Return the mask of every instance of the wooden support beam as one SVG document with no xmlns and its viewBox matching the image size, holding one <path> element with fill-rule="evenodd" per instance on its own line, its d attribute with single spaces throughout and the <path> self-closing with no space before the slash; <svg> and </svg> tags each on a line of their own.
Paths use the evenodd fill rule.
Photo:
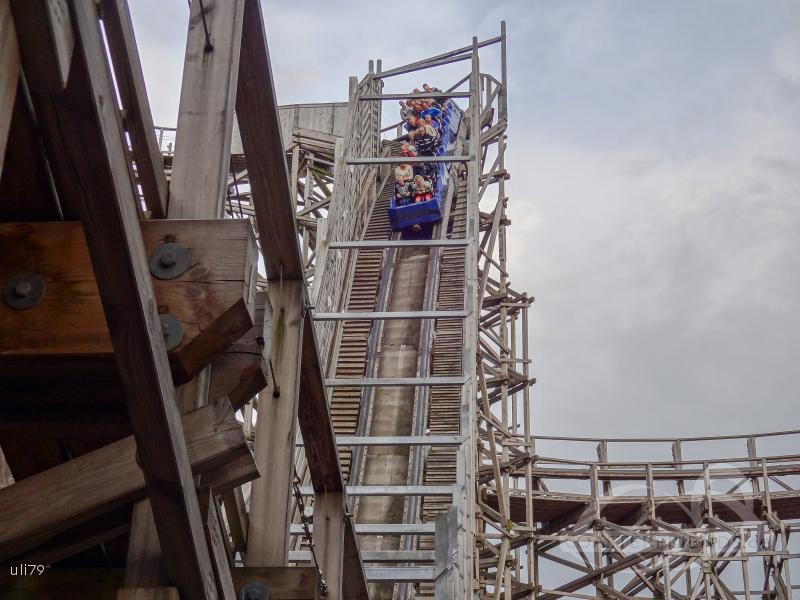
<svg viewBox="0 0 800 600">
<path fill-rule="evenodd" d="M 212 362 L 209 397 L 213 400 L 224 396 L 228 397 L 234 409 L 238 409 L 264 389 L 268 382 L 268 366 L 270 358 L 272 329 L 272 309 L 267 292 L 256 292 L 254 326 Z"/>
<path fill-rule="evenodd" d="M 301 431 L 312 484 L 315 491 L 335 491 L 342 490 L 344 486 L 326 392 L 311 315 L 307 311 L 303 331 L 300 391 L 303 401 L 299 404 L 298 419 Z"/>
<path fill-rule="evenodd" d="M 204 534 L 183 430 L 175 402 L 174 389 L 146 258 L 119 117 L 114 101 L 115 91 L 110 75 L 95 4 L 75 1 L 71 5 L 76 35 L 76 48 L 70 76 L 76 83 L 75 94 L 81 94 L 82 105 L 75 105 L 61 97 L 52 98 L 60 117 L 51 136 L 64 145 L 70 168 L 61 176 L 71 180 L 72 201 L 85 226 L 86 238 L 122 382 L 126 392 L 131 423 L 139 443 L 138 451 L 170 576 L 184 594 L 193 598 L 213 598 L 216 592 L 208 549 Z"/>
<path fill-rule="evenodd" d="M 0 490 L 0 561 L 21 554 L 71 527 L 88 521 L 144 496 L 147 492 L 144 475 L 137 461 L 144 454 L 140 446 L 138 454 L 135 439 L 131 436 L 42 472 Z M 201 474 L 223 466 L 240 456 L 252 459 L 241 429 L 228 402 L 222 401 L 185 415 L 183 419 L 188 456 L 193 472 Z M 41 490 L 48 490 L 48 502 L 40 502 Z"/>
<path fill-rule="evenodd" d="M 259 0 L 245 0 L 245 14 L 242 38 L 242 50 L 236 100 L 236 111 L 245 155 L 248 160 L 249 177 L 267 276 L 271 280 L 303 280 L 303 265 L 296 232 L 293 199 L 290 192 L 288 171 L 281 136 L 281 128 L 271 69 L 266 33 Z"/>
<path fill-rule="evenodd" d="M 256 433 L 255 458 L 262 477 L 253 483 L 246 560 L 246 566 L 285 566 L 288 560 L 291 493 L 293 475 L 295 427 L 297 421 L 300 386 L 300 365 L 298 359 L 301 353 L 304 326 L 303 311 L 304 281 L 286 281 L 273 283 L 269 288 L 270 300 L 273 310 L 273 324 L 271 358 L 274 375 L 266 389 L 259 397 Z"/>
<path fill-rule="evenodd" d="M 237 488 L 222 493 L 222 499 L 229 528 L 233 542 L 232 552 L 238 552 L 244 555 L 246 551 L 247 537 L 249 518 L 243 495 L 241 488 Z"/>
<path fill-rule="evenodd" d="M 366 573 L 364 569 L 356 536 L 356 529 L 352 515 L 345 515 L 343 574 L 343 578 L 346 583 L 342 590 L 342 597 L 346 600 L 369 600 L 369 596 Z"/>
<path fill-rule="evenodd" d="M 32 90 L 55 93 L 63 90 L 67 81 L 75 43 L 67 0 L 11 0 L 14 18 L 19 35 L 26 37 L 21 42 L 21 53 L 27 82 Z"/>
<path fill-rule="evenodd" d="M 235 600 L 234 585 L 231 576 L 231 566 L 229 561 L 226 541 L 223 535 L 214 495 L 208 488 L 204 488 L 198 496 L 201 503 L 201 511 L 205 523 L 207 539 L 211 553 L 212 563 L 217 583 L 218 599 L 223 600 Z"/>
<path fill-rule="evenodd" d="M 342 490 L 330 492 L 322 492 L 315 494 L 314 509 L 314 523 L 313 538 L 315 551 L 319 561 L 319 565 L 327 586 L 328 600 L 342 600 L 342 586 L 345 532 L 344 501 L 344 494 Z"/>
<path fill-rule="evenodd" d="M 4 160 L 6 152 L 6 146 L 11 126 L 12 116 L 17 90 L 20 71 L 20 56 L 15 27 L 11 12 L 10 0 L 0 0 L 0 176 L 3 172 Z"/>
<path fill-rule="evenodd" d="M 241 48 L 244 0 L 230 0 L 226 2 L 191 3 L 190 14 L 170 189 L 169 218 L 222 218 L 229 163 L 231 136 L 233 124 L 235 91 L 237 83 Z M 205 35 L 204 27 L 209 28 L 210 46 Z"/>
<path fill-rule="evenodd" d="M 126 506 L 68 530 L 50 539 L 44 544 L 24 554 L 13 558 L 0 568 L 0 582 L 7 580 L 10 575 L 8 565 L 23 562 L 29 564 L 39 564 L 50 565 L 122 536 L 130 530 L 131 520 L 131 506 Z"/>
<path fill-rule="evenodd" d="M 168 576 L 158 541 L 158 536 L 150 502 L 145 499 L 134 504 L 131 522 L 131 533 L 129 541 L 124 585 L 129 588 L 151 588 L 160 587 L 168 582 Z"/>
<path fill-rule="evenodd" d="M 92 264 L 96 260 L 80 223 L 72 222 L 0 224 L 0 281 L 4 283 L 19 272 L 34 272 L 44 281 L 45 291 L 41 303 L 32 309 L 15 311 L 5 303 L 0 304 L 0 374 L 12 378 L 43 377 L 48 371 L 60 377 L 66 371 L 104 374 L 106 379 L 116 379 L 117 363 Z M 172 373 L 176 381 L 186 381 L 197 373 L 233 342 L 252 328 L 254 316 L 257 248 L 251 226 L 244 220 L 226 220 L 186 221 L 142 221 L 143 257 L 149 256 L 165 242 L 178 243 L 189 251 L 192 263 L 186 272 L 174 279 L 157 279 L 145 268 L 144 273 L 160 313 L 173 315 L 181 324 L 183 339 L 169 354 Z"/>
<path fill-rule="evenodd" d="M 123 111 L 125 128 L 130 137 L 133 156 L 135 162 L 138 181 L 141 186 L 145 205 L 154 218 L 165 218 L 167 214 L 167 202 L 168 192 L 162 157 L 155 135 L 155 130 L 134 32 L 128 7 L 127 0 L 102 0 L 100 7 Z"/>
</svg>

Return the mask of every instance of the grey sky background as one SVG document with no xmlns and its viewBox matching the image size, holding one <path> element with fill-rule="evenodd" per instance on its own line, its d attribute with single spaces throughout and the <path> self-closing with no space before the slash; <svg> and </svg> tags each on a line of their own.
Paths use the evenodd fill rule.
<svg viewBox="0 0 800 600">
<path fill-rule="evenodd" d="M 798 360 L 800 356 L 800 140 L 800 1 L 609 0 L 529 2 L 265 2 L 264 7 L 279 101 L 285 103 L 346 100 L 348 75 L 364 75 L 368 59 L 382 57 L 386 69 L 470 43 L 473 34 L 483 38 L 497 35 L 501 18 L 509 22 L 509 151 L 512 284 L 535 295 L 531 336 L 534 365 L 535 432 L 551 434 L 610 436 L 734 433 L 798 428 Z M 188 8 L 182 0 L 130 0 L 155 121 L 160 125 L 176 124 Z M 452 84 L 449 74 L 440 81 L 430 75 L 430 84 Z"/>
</svg>

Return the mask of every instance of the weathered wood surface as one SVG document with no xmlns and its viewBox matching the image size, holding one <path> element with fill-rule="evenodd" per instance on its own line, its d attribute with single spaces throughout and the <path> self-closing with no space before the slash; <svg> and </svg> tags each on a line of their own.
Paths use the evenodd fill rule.
<svg viewBox="0 0 800 600">
<path fill-rule="evenodd" d="M 343 491 L 315 493 L 314 508 L 314 518 L 313 541 L 320 568 L 326 582 L 329 600 L 341 600 L 343 583 L 343 563 L 345 540 L 345 508 Z"/>
<path fill-rule="evenodd" d="M 18 555 L 67 529 L 128 504 L 146 495 L 145 479 L 142 470 L 137 463 L 137 444 L 131 436 L 28 478 L 0 490 L 0 561 Z M 241 429 L 227 400 L 184 415 L 183 420 L 189 461 L 195 474 L 201 474 L 228 464 L 232 460 L 242 457 L 252 459 Z M 41 490 L 47 490 L 47 502 L 41 502 Z"/>
<path fill-rule="evenodd" d="M 119 600 L 118 592 L 123 584 L 124 573 L 122 569 L 51 569 L 41 576 L 15 577 L 0 585 L 0 595 L 6 600 L 30 600 L 30 598 L 57 598 L 61 600 Z M 242 567 L 230 569 L 237 592 L 249 582 L 258 581 L 269 587 L 272 600 L 320 600 L 320 579 L 314 567 L 253 568 Z M 153 600 L 153 596 L 134 596 L 135 600 Z M 155 596 L 156 600 L 173 600 L 175 596 Z M 120 596 L 127 600 L 131 600 L 131 596 Z M 160 593 L 169 594 L 165 591 Z"/>
<path fill-rule="evenodd" d="M 180 595 L 178 589 L 173 587 L 164 587 L 148 588 L 141 587 L 137 588 L 122 588 L 117 591 L 116 600 L 180 600 Z"/>
<path fill-rule="evenodd" d="M 268 382 L 268 365 L 270 360 L 272 328 L 272 308 L 266 292 L 256 292 L 254 325 L 247 333 L 232 344 L 212 362 L 209 397 L 213 400 L 226 396 L 236 410 L 264 389 Z"/>
<path fill-rule="evenodd" d="M 267 276 L 271 280 L 304 280 L 303 265 L 296 230 L 293 200 L 290 193 L 289 176 L 281 139 L 281 126 L 275 94 L 264 22 L 259 0 L 246 0 L 238 84 L 236 96 L 236 111 L 245 155 L 249 157 L 248 170 Z"/>
<path fill-rule="evenodd" d="M 167 214 L 168 187 L 163 165 L 163 159 L 158 145 L 134 32 L 126 0 L 103 0 L 100 5 L 102 17 L 113 65 L 124 116 L 123 122 L 130 137 L 137 178 L 142 190 L 144 202 L 154 218 L 165 218 Z"/>
<path fill-rule="evenodd" d="M 16 31 L 11 12 L 10 0 L 0 0 L 0 173 L 2 175 L 7 141 L 9 137 L 12 117 L 12 111 L 17 93 L 18 82 L 20 70 L 20 60 L 19 47 L 17 43 Z"/>
<path fill-rule="evenodd" d="M 300 389 L 300 365 L 298 361 L 303 338 L 304 321 L 302 312 L 304 281 L 275 283 L 269 287 L 270 302 L 273 309 L 273 328 L 271 358 L 274 374 L 266 389 L 259 397 L 254 454 L 262 477 L 253 483 L 248 536 L 248 545 L 245 565 L 254 567 L 283 566 L 287 565 L 290 535 L 291 509 L 290 495 L 292 486 L 297 415 Z"/>
<path fill-rule="evenodd" d="M 4 258 L 0 268 L 0 279 L 4 282 L 18 272 L 36 272 L 45 280 L 45 295 L 39 307 L 21 311 L 0 304 L 0 374 L 11 377 L 41 376 L 50 371 L 57 375 L 72 369 L 103 374 L 112 379 L 117 367 L 104 312 L 92 267 L 91 257 L 81 224 L 73 222 L 0 224 L 0 253 Z M 168 353 L 175 381 L 187 381 L 238 338 L 252 328 L 255 296 L 256 248 L 252 227 L 244 220 L 209 221 L 142 221 L 142 234 L 146 256 L 166 241 L 180 243 L 191 252 L 191 265 L 187 272 L 174 280 L 161 280 L 150 276 L 159 313 L 174 315 L 181 323 L 185 335 L 179 346 Z"/>
<path fill-rule="evenodd" d="M 298 419 L 313 487 L 317 492 L 342 490 L 344 486 L 326 392 L 315 337 L 311 315 L 308 311 L 305 316 L 301 362 L 300 394 L 303 399 L 298 409 Z"/>
<path fill-rule="evenodd" d="M 229 165 L 231 135 L 233 123 L 234 101 L 242 42 L 242 24 L 244 0 L 216 1 L 192 4 L 186 49 L 170 189 L 170 206 L 168 214 L 170 218 L 221 218 Z M 213 50 L 207 48 L 201 11 L 205 8 L 205 22 L 212 35 Z"/>
<path fill-rule="evenodd" d="M 27 82 L 32 90 L 47 92 L 59 92 L 66 86 L 75 41 L 66 0 L 31 1 L 27 0 L 11 0 L 13 15 L 19 35 L 26 37 L 20 48 Z"/>
</svg>

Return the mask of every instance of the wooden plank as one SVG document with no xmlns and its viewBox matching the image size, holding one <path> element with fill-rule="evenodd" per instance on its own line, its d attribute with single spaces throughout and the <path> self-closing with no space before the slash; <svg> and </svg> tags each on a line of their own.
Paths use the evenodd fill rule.
<svg viewBox="0 0 800 600">
<path fill-rule="evenodd" d="M 235 600 L 234 588 L 229 561 L 227 545 L 223 535 L 214 495 L 209 489 L 205 487 L 198 496 L 201 503 L 201 511 L 206 527 L 206 533 L 217 583 L 218 598 L 222 600 Z"/>
<path fill-rule="evenodd" d="M 315 567 L 238 567 L 231 570 L 237 591 L 250 582 L 260 582 L 269 588 L 272 600 L 318 600 L 322 597 L 320 588 L 321 584 L 320 578 Z"/>
<path fill-rule="evenodd" d="M 150 502 L 146 499 L 135 503 L 131 521 L 131 534 L 129 540 L 124 586 L 131 588 L 143 588 L 162 587 L 168 583 L 168 576 L 158 541 L 158 536 Z"/>
<path fill-rule="evenodd" d="M 344 486 L 326 392 L 315 336 L 314 328 L 310 313 L 306 312 L 303 333 L 300 392 L 303 400 L 298 408 L 298 420 L 301 431 L 312 484 L 315 491 L 335 491 L 342 490 Z"/>
<path fill-rule="evenodd" d="M 230 0 L 226 2 L 191 3 L 189 24 L 170 188 L 169 218 L 221 218 L 226 189 L 234 111 L 234 97 L 238 76 L 240 52 L 242 44 L 242 25 L 244 0 Z M 204 30 L 204 20 L 210 33 L 212 48 L 208 48 Z M 205 9 L 205 20 L 201 13 Z"/>
<path fill-rule="evenodd" d="M 232 551 L 241 553 L 244 556 L 246 549 L 247 533 L 249 518 L 243 495 L 241 488 L 236 488 L 222 493 L 222 499 L 232 540 Z"/>
<path fill-rule="evenodd" d="M 356 536 L 356 528 L 352 516 L 346 514 L 345 518 L 344 545 L 344 556 L 343 561 L 344 577 L 347 584 L 343 586 L 342 595 L 345 600 L 369 600 L 370 596 L 368 590 L 366 573 L 363 566 Z"/>
<path fill-rule="evenodd" d="M 345 525 L 344 510 L 345 512 L 344 494 L 341 490 L 331 492 L 321 492 L 315 495 L 314 508 L 314 521 L 313 540 L 319 566 L 327 585 L 328 600 L 341 600 L 342 596 Z"/>
<path fill-rule="evenodd" d="M 267 276 L 269 280 L 303 280 L 303 266 L 295 227 L 294 205 L 289 186 L 289 176 L 281 136 L 281 129 L 263 17 L 259 0 L 245 0 L 245 14 L 242 38 L 242 53 L 240 59 L 240 74 L 236 96 L 236 111 L 245 155 L 247 159 L 250 182 Z"/>
<path fill-rule="evenodd" d="M 266 387 L 268 380 L 268 367 L 271 349 L 272 308 L 266 292 L 256 292 L 254 324 L 249 331 L 230 346 L 212 362 L 209 396 L 212 400 L 227 396 L 234 408 L 238 409 Z"/>
<path fill-rule="evenodd" d="M 0 373 L 9 377 L 42 376 L 48 369 L 59 375 L 68 369 L 111 375 L 117 373 L 117 363 L 92 266 L 92 255 L 80 223 L 72 222 L 0 224 L 0 253 L 4 258 L 0 268 L 0 280 L 5 281 L 18 272 L 36 272 L 45 282 L 45 293 L 42 302 L 35 308 L 22 311 L 12 309 L 3 302 L 0 307 Z M 254 315 L 257 248 L 251 226 L 245 220 L 147 221 L 142 223 L 144 250 L 148 255 L 166 241 L 179 243 L 190 251 L 192 265 L 183 275 L 171 280 L 156 279 L 146 270 L 147 280 L 152 283 L 159 312 L 173 315 L 181 322 L 184 339 L 169 353 L 172 372 L 176 381 L 185 381 L 197 373 L 228 346 L 252 328 Z"/>
<path fill-rule="evenodd" d="M 6 152 L 6 145 L 10 132 L 13 108 L 17 94 L 17 90 L 20 71 L 20 56 L 15 27 L 11 12 L 10 0 L 0 0 L 0 174 L 3 174 L 4 159 Z"/>
<path fill-rule="evenodd" d="M 253 483 L 246 560 L 246 566 L 285 566 L 288 560 L 291 493 L 293 475 L 295 427 L 298 413 L 298 399 L 300 391 L 300 366 L 298 362 L 303 338 L 304 320 L 302 316 L 304 281 L 285 281 L 269 286 L 270 302 L 273 308 L 273 327 L 271 357 L 273 377 L 266 389 L 259 397 L 254 458 L 263 477 Z"/>
<path fill-rule="evenodd" d="M 67 0 L 11 0 L 14 18 L 19 36 L 25 38 L 21 43 L 21 53 L 27 82 L 31 89 L 46 92 L 60 92 L 66 85 L 75 42 L 68 10 Z"/>
<path fill-rule="evenodd" d="M 252 455 L 249 453 L 232 460 L 225 464 L 210 470 L 200 476 L 199 483 L 201 487 L 207 487 L 219 494 L 237 487 L 258 478 L 260 474 Z"/>
<path fill-rule="evenodd" d="M 29 564 L 41 564 L 50 565 L 95 547 L 102 543 L 114 540 L 126 534 L 130 530 L 131 522 L 131 508 L 127 506 L 66 531 L 50 539 L 46 543 L 23 555 L 11 559 L 7 564 L 22 562 Z M 0 573 L 0 582 L 4 581 L 9 575 L 5 568 Z"/>
<path fill-rule="evenodd" d="M 43 541 L 74 526 L 116 509 L 144 496 L 147 492 L 141 467 L 137 463 L 137 446 L 133 435 L 28 478 L 0 490 L 0 560 L 5 560 L 35 547 Z M 186 438 L 188 458 L 194 472 L 201 474 L 224 465 L 238 457 L 250 455 L 244 436 L 229 404 L 223 401 L 185 415 L 183 419 Z M 43 489 L 48 491 L 48 501 L 44 503 L 38 501 Z M 145 454 L 140 447 L 138 456 Z"/>
<path fill-rule="evenodd" d="M 101 0 L 101 12 L 123 109 L 125 127 L 130 137 L 133 156 L 136 163 L 136 171 L 146 206 L 154 218 L 165 218 L 167 214 L 167 200 L 168 192 L 162 157 L 157 141 L 143 74 L 130 14 L 126 0 Z"/>
</svg>

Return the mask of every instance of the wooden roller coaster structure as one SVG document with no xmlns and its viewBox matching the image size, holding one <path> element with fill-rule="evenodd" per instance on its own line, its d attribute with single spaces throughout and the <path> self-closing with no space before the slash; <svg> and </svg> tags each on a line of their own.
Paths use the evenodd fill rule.
<svg viewBox="0 0 800 600">
<path fill-rule="evenodd" d="M 641 439 L 564 438 L 533 435 L 528 315 L 534 298 L 511 287 L 508 258 L 506 33 L 416 62 L 387 70 L 372 60 L 364 78 L 350 78 L 348 102 L 277 107 L 259 0 L 192 1 L 178 127 L 154 129 L 126 1 L 0 0 L 0 267 L 4 296 L 0 311 L 0 540 L 2 596 L 141 599 L 265 597 L 293 599 L 450 598 L 626 600 L 793 600 L 792 567 L 800 558 L 795 542 L 800 516 L 800 456 L 794 450 L 799 431 L 711 438 Z M 390 230 L 387 213 L 403 128 L 384 116 L 383 103 L 416 95 L 383 88 L 411 74 L 444 87 L 436 69 L 468 65 L 464 76 L 442 91 L 415 96 L 452 99 L 463 112 L 452 155 L 434 158 L 449 175 L 442 219 L 423 240 Z M 47 564 L 42 578 L 14 578 L 14 567 Z"/>
</svg>

